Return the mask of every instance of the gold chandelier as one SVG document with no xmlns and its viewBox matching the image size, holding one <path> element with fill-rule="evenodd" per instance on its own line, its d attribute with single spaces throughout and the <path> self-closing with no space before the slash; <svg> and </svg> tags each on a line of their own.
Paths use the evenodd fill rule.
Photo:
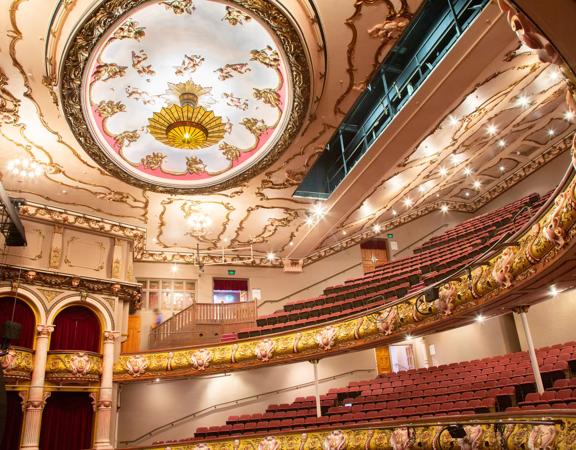
<svg viewBox="0 0 576 450">
<path fill-rule="evenodd" d="M 148 130 L 155 139 L 168 146 L 183 149 L 198 149 L 214 145 L 224 137 L 225 131 L 225 126 L 220 116 L 216 116 L 213 111 L 208 110 L 198 105 L 198 101 L 201 96 L 210 92 L 210 88 L 202 87 L 190 81 L 183 83 L 173 84 L 169 83 L 169 93 L 175 96 L 181 104 L 175 103 L 163 108 L 158 112 L 154 113 L 148 120 Z"/>
</svg>

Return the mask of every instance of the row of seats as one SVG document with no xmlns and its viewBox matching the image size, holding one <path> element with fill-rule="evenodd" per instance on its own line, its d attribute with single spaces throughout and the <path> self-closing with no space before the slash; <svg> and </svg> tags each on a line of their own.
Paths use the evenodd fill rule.
<svg viewBox="0 0 576 450">
<path fill-rule="evenodd" d="M 321 426 L 331 427 L 392 420 L 396 421 L 436 417 L 443 415 L 470 415 L 501 411 L 516 411 L 526 409 L 538 409 L 538 405 L 555 408 L 561 405 L 566 408 L 573 408 L 576 401 L 576 378 L 570 380 L 570 363 L 576 363 L 576 341 L 564 344 L 538 349 L 537 356 L 545 383 L 550 389 L 543 397 L 534 394 L 535 386 L 529 357 L 526 352 L 517 352 L 506 355 L 422 369 L 418 369 L 383 375 L 369 380 L 354 381 L 343 387 L 330 389 L 321 399 L 322 418 L 316 418 L 315 397 L 298 397 L 291 404 L 270 404 L 264 413 L 248 414 L 229 417 L 225 425 L 198 428 L 195 434 L 197 439 L 242 434 L 280 432 L 309 429 Z"/>
<path fill-rule="evenodd" d="M 261 316 L 257 319 L 257 327 L 240 331 L 237 337 L 242 338 L 259 336 L 271 333 L 285 331 L 341 318 L 386 304 L 424 287 L 436 283 L 475 260 L 501 238 L 521 227 L 532 215 L 545 200 L 536 194 L 532 194 L 495 211 L 469 220 L 455 227 L 464 232 L 470 227 L 481 226 L 482 230 L 474 234 L 474 239 L 464 243 L 452 240 L 450 232 L 443 233 L 449 237 L 435 240 L 434 248 L 427 248 L 427 244 L 422 245 L 427 249 L 411 257 L 389 262 L 375 271 L 337 286 L 327 287 L 322 296 L 286 303 L 282 310 L 269 315 Z M 531 211 L 526 211 L 516 217 L 517 213 L 527 206 L 531 207 Z"/>
</svg>

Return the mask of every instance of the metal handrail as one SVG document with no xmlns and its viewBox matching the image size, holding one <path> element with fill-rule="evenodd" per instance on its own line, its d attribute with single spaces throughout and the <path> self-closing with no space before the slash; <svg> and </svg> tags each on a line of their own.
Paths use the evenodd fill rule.
<svg viewBox="0 0 576 450">
<path fill-rule="evenodd" d="M 146 433 L 134 439 L 130 440 L 120 441 L 120 443 L 126 445 L 138 442 L 145 438 L 149 438 L 158 433 L 194 418 L 198 417 L 207 413 L 255 401 L 271 395 L 276 395 L 301 389 L 307 387 L 315 386 L 315 381 L 304 383 L 296 385 L 246 397 L 221 403 L 201 409 L 153 429 Z M 320 384 L 358 373 L 370 373 L 375 372 L 375 369 L 357 369 L 317 380 Z"/>
</svg>

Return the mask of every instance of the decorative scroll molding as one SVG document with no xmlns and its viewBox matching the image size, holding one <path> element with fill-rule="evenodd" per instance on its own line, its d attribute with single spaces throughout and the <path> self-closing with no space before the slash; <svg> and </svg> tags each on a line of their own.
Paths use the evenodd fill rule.
<svg viewBox="0 0 576 450">
<path fill-rule="evenodd" d="M 49 381 L 71 383 L 73 384 L 84 383 L 98 382 L 102 372 L 102 359 L 101 355 L 91 352 L 69 351 L 55 351 L 48 354 L 46 366 L 46 379 Z"/>
<path fill-rule="evenodd" d="M 290 21 L 274 3 L 263 0 L 232 0 L 235 4 L 259 17 L 276 36 L 279 44 L 284 50 L 290 70 L 293 99 L 292 108 L 283 132 L 272 149 L 254 165 L 245 171 L 229 179 L 213 185 L 194 189 L 152 184 L 130 175 L 110 160 L 100 148 L 91 133 L 83 115 L 81 98 L 82 86 L 82 74 L 92 52 L 105 32 L 129 11 L 143 4 L 146 0 L 109 0 L 101 4 L 82 25 L 74 36 L 62 67 L 61 80 L 61 88 L 63 108 L 67 119 L 78 140 L 86 152 L 107 171 L 123 181 L 138 187 L 166 193 L 200 193 L 217 192 L 231 188 L 259 173 L 279 158 L 296 137 L 304 121 L 310 102 L 310 74 L 305 50 L 298 33 Z"/>
<path fill-rule="evenodd" d="M 482 423 L 478 424 L 478 419 L 469 420 L 458 417 L 449 421 L 436 420 L 432 423 L 422 423 L 406 425 L 386 425 L 382 427 L 358 428 L 316 431 L 305 431 L 264 436 L 254 436 L 200 443 L 173 443 L 167 445 L 157 445 L 138 447 L 139 450 L 208 450 L 257 449 L 261 450 L 280 449 L 366 450 L 370 449 L 389 450 L 404 450 L 413 449 L 432 450 L 453 448 L 474 450 L 484 448 L 496 449 L 500 448 L 513 449 L 546 449 L 567 450 L 572 449 L 576 438 L 576 419 L 569 414 L 556 413 L 512 418 L 501 416 L 482 418 Z M 447 431 L 447 424 L 453 424 L 456 419 L 463 426 L 467 436 L 453 439 Z M 486 423 L 491 421 L 495 424 Z"/>
<path fill-rule="evenodd" d="M 132 284 L 120 282 L 114 282 L 77 276 L 51 272 L 38 269 L 31 270 L 27 268 L 20 268 L 16 266 L 3 265 L 0 280 L 12 282 L 16 282 L 20 279 L 21 285 L 26 284 L 48 288 L 69 290 L 79 292 L 84 296 L 88 293 L 118 297 L 122 301 L 126 301 L 130 303 L 132 309 L 139 309 L 141 305 L 141 286 L 136 284 Z"/>
<path fill-rule="evenodd" d="M 33 350 L 16 347 L 11 347 L 6 355 L 0 357 L 0 364 L 4 372 L 5 378 L 12 381 L 21 380 L 30 380 L 33 369 Z"/>
</svg>

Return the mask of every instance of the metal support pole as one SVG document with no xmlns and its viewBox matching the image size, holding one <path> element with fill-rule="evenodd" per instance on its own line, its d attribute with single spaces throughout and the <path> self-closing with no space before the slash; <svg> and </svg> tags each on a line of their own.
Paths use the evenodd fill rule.
<svg viewBox="0 0 576 450">
<path fill-rule="evenodd" d="M 526 313 L 529 307 L 520 307 L 515 310 L 516 314 L 520 315 L 525 336 L 528 347 L 528 351 L 535 380 L 537 391 L 540 394 L 544 392 L 544 389 L 541 375 L 535 350 Z"/>
<path fill-rule="evenodd" d="M 322 416 L 321 409 L 321 403 L 319 387 L 318 374 L 318 365 L 319 361 L 317 360 L 310 360 L 313 365 L 314 371 L 315 391 L 316 405 L 316 409 L 317 417 L 321 417 Z"/>
</svg>

